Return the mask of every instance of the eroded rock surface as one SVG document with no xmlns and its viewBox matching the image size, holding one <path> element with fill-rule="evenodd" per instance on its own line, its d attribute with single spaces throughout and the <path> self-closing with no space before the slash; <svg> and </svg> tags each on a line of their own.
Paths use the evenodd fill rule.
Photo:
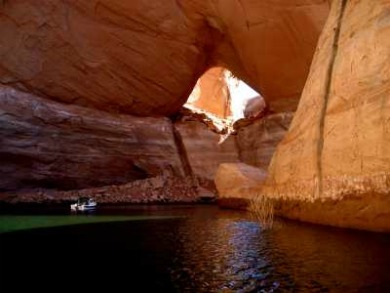
<svg viewBox="0 0 390 293">
<path fill-rule="evenodd" d="M 346 1 L 334 0 L 332 7 L 332 11 L 319 42 L 309 77 L 298 108 L 288 133 L 279 145 L 271 163 L 269 178 L 263 192 L 286 203 L 281 209 L 283 215 L 303 220 L 339 226 L 384 231 L 390 231 L 390 66 L 390 25 L 389 21 L 390 1 Z"/>
<path fill-rule="evenodd" d="M 187 99 L 198 78 L 210 67 L 220 65 L 229 69 L 261 93 L 270 103 L 271 108 L 278 110 L 295 108 L 306 78 L 317 40 L 328 12 L 328 0 L 267 0 L 263 1 L 239 0 L 226 1 L 208 0 L 179 1 L 171 0 L 142 1 L 102 0 L 67 1 L 47 0 L 39 1 L 22 0 L 18 1 L 1 1 L 0 9 L 0 83 L 10 85 L 49 99 L 101 109 L 105 111 L 129 113 L 139 115 L 167 115 L 177 112 Z"/>
<path fill-rule="evenodd" d="M 73 189 L 112 184 L 126 183 L 131 181 L 165 173 L 181 177 L 185 174 L 173 134 L 173 126 L 170 120 L 166 118 L 142 118 L 125 115 L 115 115 L 92 109 L 77 106 L 65 105 L 50 101 L 6 87 L 0 87 L 0 190 L 18 189 L 38 187 L 49 187 L 67 189 Z"/>
<path fill-rule="evenodd" d="M 317 38 L 328 13 L 328 0 L 252 0 L 134 1 L 109 0 L 91 1 L 20 0 L 0 2 L 0 83 L 38 95 L 25 94 L 1 87 L 0 185 L 2 189 L 53 185 L 64 188 L 76 188 L 125 182 L 166 171 L 178 176 L 186 176 L 189 169 L 183 156 L 170 121 L 160 118 L 141 119 L 115 114 L 119 112 L 141 115 L 168 115 L 176 113 L 187 97 L 199 76 L 208 68 L 218 65 L 226 67 L 262 94 L 271 110 L 278 112 L 295 108 L 308 72 Z M 264 176 L 252 184 L 246 180 L 237 181 L 238 186 L 253 186 L 251 194 L 260 193 L 273 199 L 278 213 L 292 218 L 318 223 L 379 231 L 390 231 L 390 44 L 389 1 L 362 0 L 358 1 L 333 0 L 331 13 L 318 45 L 311 71 L 290 130 L 273 157 L 267 181 L 259 188 Z M 237 172 L 227 172 L 221 184 L 229 186 L 231 178 L 237 178 Z M 79 106 L 68 106 L 48 101 L 53 100 Z M 247 191 L 238 189 L 234 191 L 246 195 Z"/>
</svg>

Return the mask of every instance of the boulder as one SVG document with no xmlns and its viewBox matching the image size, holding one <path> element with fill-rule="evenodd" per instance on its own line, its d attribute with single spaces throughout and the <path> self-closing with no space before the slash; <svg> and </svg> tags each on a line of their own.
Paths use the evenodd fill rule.
<svg viewBox="0 0 390 293">
<path fill-rule="evenodd" d="M 243 209 L 247 208 L 251 201 L 257 195 L 262 184 L 265 181 L 267 174 L 265 170 L 242 163 L 224 163 L 219 166 L 215 176 L 215 183 L 218 193 L 218 204 L 223 207 Z"/>
</svg>

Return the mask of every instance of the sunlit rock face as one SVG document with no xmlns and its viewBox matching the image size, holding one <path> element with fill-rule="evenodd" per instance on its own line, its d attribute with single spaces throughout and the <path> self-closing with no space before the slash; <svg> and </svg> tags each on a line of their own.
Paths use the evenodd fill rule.
<svg viewBox="0 0 390 293">
<path fill-rule="evenodd" d="M 263 193 L 281 200 L 281 214 L 303 220 L 340 226 L 383 231 L 390 231 L 390 66 L 390 25 L 389 21 L 390 2 L 365 0 L 357 1 L 344 1 L 334 0 L 332 7 L 332 11 L 320 40 L 307 83 L 289 131 L 277 149 L 272 161 L 266 186 Z"/>
<path fill-rule="evenodd" d="M 231 115 L 230 95 L 228 86 L 225 77 L 225 72 L 226 70 L 220 67 L 214 67 L 209 70 L 202 75 L 199 79 L 191 94 L 188 99 L 186 105 L 193 107 L 214 115 L 222 119 L 226 118 Z"/>
<path fill-rule="evenodd" d="M 115 115 L 92 109 L 53 102 L 6 87 L 0 87 L 0 190 L 24 189 L 37 187 L 67 189 L 74 189 L 111 184 L 118 184 L 162 174 L 181 177 L 185 176 L 180 156 L 176 145 L 171 121 L 166 118 L 142 118 L 125 115 Z"/>
<path fill-rule="evenodd" d="M 212 6 L 207 6 L 207 18 L 211 26 L 221 33 L 223 41 L 217 43 L 215 58 L 218 63 L 222 63 L 237 76 L 243 80 L 264 96 L 271 109 L 278 112 L 290 111 L 295 109 L 303 87 L 305 83 L 317 41 L 329 11 L 329 3 L 325 0 L 295 0 L 259 1 L 245 0 L 241 1 L 231 0 L 229 1 L 212 1 Z"/>
<path fill-rule="evenodd" d="M 104 0 L 64 1 L 48 0 L 38 1 L 22 0 L 18 1 L 1 1 L 0 9 L 0 82 L 53 100 L 90 107 L 112 112 L 119 112 L 141 115 L 167 115 L 175 113 L 186 100 L 197 80 L 205 70 L 215 65 L 223 65 L 260 92 L 275 111 L 295 108 L 306 78 L 317 40 L 328 12 L 328 0 L 268 0 L 264 1 L 238 0 L 223 1 L 209 0 L 176 1 L 172 0 L 140 1 Z"/>
<path fill-rule="evenodd" d="M 254 199 L 258 192 L 263 182 L 265 181 L 267 174 L 266 170 L 258 168 L 242 163 L 224 163 L 219 166 L 215 175 L 215 184 L 219 195 L 218 200 L 219 204 L 223 207 L 244 209 L 248 207 L 252 199 Z"/>
</svg>

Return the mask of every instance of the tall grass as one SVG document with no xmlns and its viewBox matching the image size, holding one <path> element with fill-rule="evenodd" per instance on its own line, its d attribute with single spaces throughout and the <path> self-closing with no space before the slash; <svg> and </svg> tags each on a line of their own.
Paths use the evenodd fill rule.
<svg viewBox="0 0 390 293">
<path fill-rule="evenodd" d="M 251 201 L 248 209 L 252 214 L 254 216 L 255 220 L 259 221 L 261 225 L 264 229 L 270 229 L 273 227 L 274 217 L 274 208 L 273 201 L 267 197 L 263 195 L 256 195 Z"/>
</svg>

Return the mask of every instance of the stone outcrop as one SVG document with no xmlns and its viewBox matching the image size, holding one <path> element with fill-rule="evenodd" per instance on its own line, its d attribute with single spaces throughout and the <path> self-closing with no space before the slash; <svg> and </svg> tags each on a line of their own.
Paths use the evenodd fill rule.
<svg viewBox="0 0 390 293">
<path fill-rule="evenodd" d="M 289 131 L 279 146 L 273 157 L 266 185 L 263 189 L 263 193 L 276 199 L 281 214 L 293 218 L 318 223 L 380 231 L 390 231 L 390 62 L 390 28 L 389 19 L 390 3 L 386 1 L 350 1 L 334 0 L 330 16 L 320 39 L 309 77 L 298 108 Z"/>
<path fill-rule="evenodd" d="M 184 178 L 185 174 L 173 133 L 173 125 L 168 118 L 142 118 L 125 115 L 116 115 L 92 109 L 77 106 L 67 105 L 51 102 L 33 95 L 20 92 L 10 88 L 0 87 L 0 190 L 4 190 L 39 187 L 49 187 L 65 189 L 73 189 L 91 187 L 102 185 L 126 183 L 138 179 L 159 175 L 164 173 Z"/>
<path fill-rule="evenodd" d="M 218 134 L 212 131 L 203 123 L 199 121 L 186 121 L 182 122 L 177 122 L 174 124 L 176 129 L 180 135 L 184 146 L 192 174 L 199 178 L 203 184 L 213 190 L 213 185 L 214 177 L 219 165 L 223 163 L 231 163 L 238 162 L 238 152 L 235 141 L 235 137 L 231 136 Z"/>
<path fill-rule="evenodd" d="M 0 82 L 46 98 L 62 102 L 97 108 L 106 111 L 127 113 L 139 115 L 169 115 L 177 112 L 187 99 L 198 78 L 210 67 L 219 65 L 227 68 L 262 94 L 275 111 L 295 108 L 306 78 L 317 40 L 328 12 L 328 0 L 266 0 L 262 1 L 240 0 L 223 1 L 209 0 L 180 1 L 174 0 L 134 1 L 110 0 L 71 1 L 41 0 L 0 1 Z"/>
<path fill-rule="evenodd" d="M 257 168 L 241 163 L 225 163 L 220 165 L 215 175 L 215 182 L 218 193 L 218 204 L 223 207 L 243 209 L 247 208 L 253 198 L 257 195 L 262 184 L 266 180 L 267 172 L 263 169 Z"/>
<path fill-rule="evenodd" d="M 268 115 L 241 128 L 240 123 L 237 123 L 237 135 L 236 139 L 239 152 L 239 159 L 244 163 L 267 170 L 276 148 L 286 133 L 293 117 L 293 113 L 280 113 Z M 242 120 L 241 124 L 245 124 Z"/>
</svg>

